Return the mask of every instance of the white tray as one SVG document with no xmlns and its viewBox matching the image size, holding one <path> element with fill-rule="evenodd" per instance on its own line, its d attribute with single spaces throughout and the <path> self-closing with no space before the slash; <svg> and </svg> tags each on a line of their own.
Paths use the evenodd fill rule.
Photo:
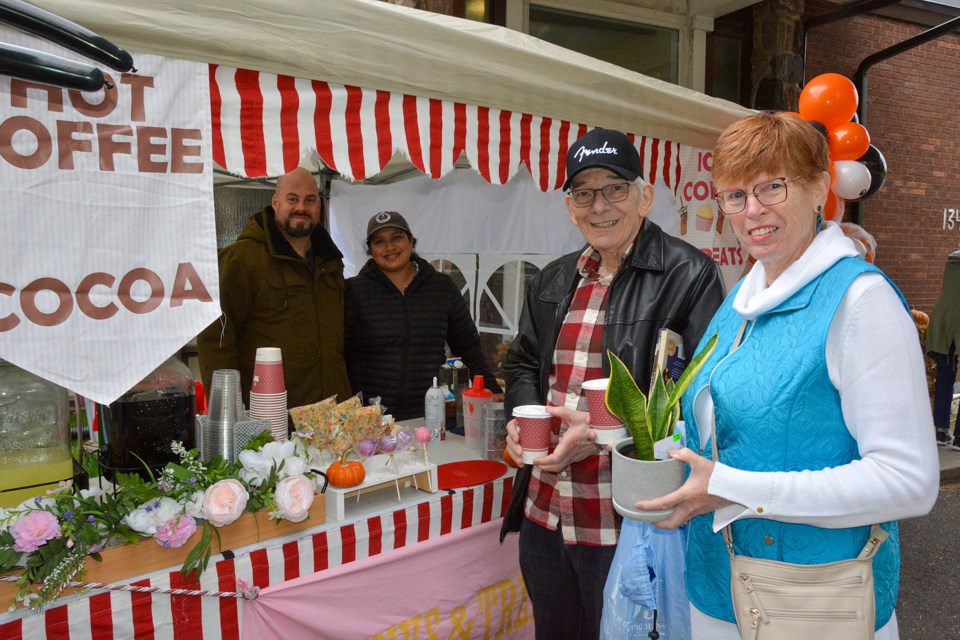
<svg viewBox="0 0 960 640">
<path fill-rule="evenodd" d="M 395 456 L 392 463 L 387 455 L 381 454 L 373 457 L 364 462 L 366 476 L 363 483 L 354 487 L 341 489 L 330 486 L 326 489 L 327 519 L 339 521 L 346 517 L 350 502 L 362 500 L 361 495 L 373 492 L 391 491 L 396 493 L 397 502 L 401 502 L 400 492 L 401 488 L 412 487 L 417 490 L 433 493 L 438 492 L 437 464 L 424 462 L 422 453 L 418 450 L 404 453 Z M 317 491 L 322 488 L 323 480 L 322 476 L 316 476 Z"/>
</svg>

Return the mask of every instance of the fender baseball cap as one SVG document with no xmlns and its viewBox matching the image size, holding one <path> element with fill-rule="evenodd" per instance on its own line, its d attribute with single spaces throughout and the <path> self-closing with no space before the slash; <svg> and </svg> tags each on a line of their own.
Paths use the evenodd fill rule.
<svg viewBox="0 0 960 640">
<path fill-rule="evenodd" d="M 381 211 L 373 216 L 369 221 L 367 227 L 367 240 L 375 233 L 381 229 L 391 227 L 401 229 L 412 235 L 410 228 L 407 222 L 400 213 L 391 211 Z"/>
<path fill-rule="evenodd" d="M 566 192 L 573 177 L 585 169 L 595 167 L 604 167 L 631 181 L 641 176 L 643 171 L 638 152 L 625 134 L 620 131 L 595 128 L 580 138 L 568 149 L 566 157 L 566 179 L 562 188 Z"/>
</svg>

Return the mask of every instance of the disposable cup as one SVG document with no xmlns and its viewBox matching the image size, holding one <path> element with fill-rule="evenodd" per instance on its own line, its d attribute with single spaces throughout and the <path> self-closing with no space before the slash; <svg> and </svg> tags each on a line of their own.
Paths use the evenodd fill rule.
<svg viewBox="0 0 960 640">
<path fill-rule="evenodd" d="M 271 424 L 271 431 L 276 441 L 283 441 L 287 439 L 288 421 L 287 393 L 284 391 L 279 393 L 271 393 L 267 394 L 251 392 L 250 397 L 250 418 L 258 420 L 269 420 Z"/>
<path fill-rule="evenodd" d="M 528 465 L 535 460 L 546 455 L 549 448 L 553 417 L 546 411 L 546 407 L 541 405 L 523 405 L 514 408 L 512 414 L 515 419 L 518 432 L 519 443 L 523 450 L 523 462 Z"/>
<path fill-rule="evenodd" d="M 282 362 L 282 353 L 280 348 L 272 347 L 261 347 L 257 349 L 255 356 L 255 362 L 260 363 L 278 363 Z"/>
<path fill-rule="evenodd" d="M 210 394 L 209 393 L 207 414 L 209 420 L 214 423 L 230 426 L 240 417 L 240 410 L 242 406 L 239 396 L 239 370 L 218 369 L 213 372 Z"/>
<path fill-rule="evenodd" d="M 618 427 L 594 427 L 597 435 L 595 442 L 600 445 L 614 444 L 622 440 L 628 436 L 627 428 L 622 425 Z"/>
<path fill-rule="evenodd" d="M 285 391 L 285 384 L 283 366 L 281 362 L 264 362 L 256 361 L 254 366 L 251 392 L 261 394 L 277 394 Z"/>
<path fill-rule="evenodd" d="M 582 384 L 583 392 L 587 400 L 591 426 L 596 429 L 607 428 L 623 428 L 623 421 L 608 410 L 605 399 L 609 378 L 586 381 Z"/>
</svg>

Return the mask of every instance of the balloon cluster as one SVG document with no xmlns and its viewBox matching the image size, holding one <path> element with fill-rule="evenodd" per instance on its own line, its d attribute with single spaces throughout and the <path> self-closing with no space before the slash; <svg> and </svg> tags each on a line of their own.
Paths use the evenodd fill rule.
<svg viewBox="0 0 960 640">
<path fill-rule="evenodd" d="M 826 219 L 838 222 L 843 218 L 844 201 L 856 201 L 866 199 L 878 191 L 885 181 L 887 168 L 885 158 L 871 142 L 867 129 L 856 121 L 856 113 L 858 105 L 858 93 L 854 84 L 847 77 L 834 73 L 826 73 L 813 78 L 804 86 L 799 99 L 799 113 L 793 114 L 807 121 L 825 136 L 828 142 L 831 185 L 824 213 Z"/>
</svg>

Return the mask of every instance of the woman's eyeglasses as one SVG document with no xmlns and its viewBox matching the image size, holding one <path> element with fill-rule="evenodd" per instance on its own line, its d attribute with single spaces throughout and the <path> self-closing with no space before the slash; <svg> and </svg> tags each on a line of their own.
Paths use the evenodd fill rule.
<svg viewBox="0 0 960 640">
<path fill-rule="evenodd" d="M 748 197 L 752 194 L 762 205 L 771 206 L 784 202 L 788 196 L 788 190 L 787 183 L 798 179 L 799 176 L 789 180 L 783 177 L 771 179 L 754 185 L 751 191 L 746 191 L 742 189 L 729 189 L 717 192 L 715 198 L 721 211 L 724 215 L 736 215 L 745 211 Z"/>
</svg>

